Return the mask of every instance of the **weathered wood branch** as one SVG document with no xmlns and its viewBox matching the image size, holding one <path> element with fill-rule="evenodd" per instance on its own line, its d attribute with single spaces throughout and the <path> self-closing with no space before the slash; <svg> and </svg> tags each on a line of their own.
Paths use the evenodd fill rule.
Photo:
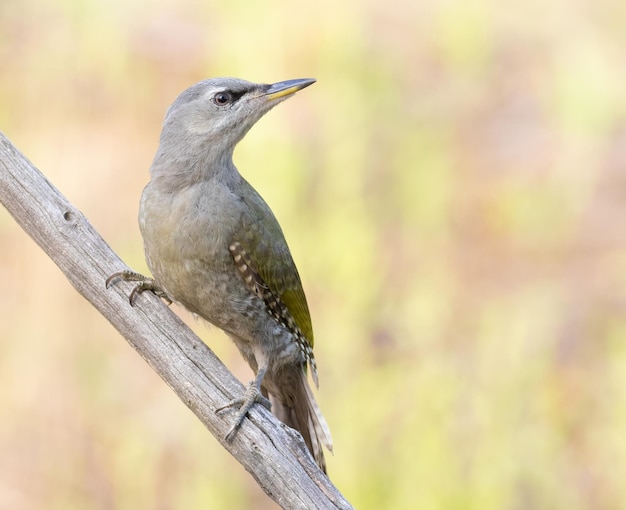
<svg viewBox="0 0 626 510">
<path fill-rule="evenodd" d="M 217 415 L 215 409 L 244 391 L 242 386 L 203 342 L 158 298 L 150 292 L 138 296 L 135 307 L 130 307 L 128 300 L 131 284 L 120 283 L 111 289 L 105 289 L 104 282 L 109 275 L 126 267 L 80 212 L 0 133 L 0 201 L 20 225 L 61 269 L 75 289 L 99 310 L 195 414 L 224 447 L 252 474 L 264 491 L 282 507 L 292 509 L 347 509 L 352 507 L 316 465 L 298 434 L 281 423 L 261 406 L 255 406 L 231 442 L 224 441 L 233 417 L 229 414 Z"/>
</svg>

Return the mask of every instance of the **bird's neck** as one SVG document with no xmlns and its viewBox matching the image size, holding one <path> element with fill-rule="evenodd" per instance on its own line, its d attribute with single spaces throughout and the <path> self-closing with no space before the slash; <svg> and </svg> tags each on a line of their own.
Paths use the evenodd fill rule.
<svg viewBox="0 0 626 510">
<path fill-rule="evenodd" d="M 158 184 L 168 191 L 175 192 L 186 187 L 202 182 L 216 180 L 229 187 L 235 187 L 242 179 L 232 160 L 233 149 L 218 150 L 214 147 L 199 147 L 195 150 L 190 150 L 191 146 L 187 145 L 184 151 L 172 151 L 170 146 L 166 151 L 161 146 L 155 157 L 150 171 L 152 181 Z"/>
</svg>

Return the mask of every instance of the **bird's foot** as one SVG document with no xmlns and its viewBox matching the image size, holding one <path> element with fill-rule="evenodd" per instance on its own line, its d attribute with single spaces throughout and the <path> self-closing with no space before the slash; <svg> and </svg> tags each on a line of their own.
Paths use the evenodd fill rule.
<svg viewBox="0 0 626 510">
<path fill-rule="evenodd" d="M 234 399 L 216 410 L 216 414 L 230 408 L 238 408 L 237 414 L 231 427 L 225 437 L 227 441 L 231 440 L 240 427 L 249 410 L 250 410 L 255 403 L 259 403 L 269 410 L 271 410 L 271 402 L 262 393 L 256 381 L 251 381 L 248 385 L 245 392 L 242 397 Z"/>
<path fill-rule="evenodd" d="M 129 282 L 138 282 L 130 294 L 129 299 L 131 306 L 133 306 L 137 296 L 138 295 L 148 290 L 152 291 L 156 295 L 166 301 L 168 305 L 172 304 L 172 300 L 167 295 L 163 289 L 158 285 L 154 279 L 130 270 L 124 270 L 113 274 L 107 278 L 105 285 L 107 289 L 118 279 Z"/>
</svg>

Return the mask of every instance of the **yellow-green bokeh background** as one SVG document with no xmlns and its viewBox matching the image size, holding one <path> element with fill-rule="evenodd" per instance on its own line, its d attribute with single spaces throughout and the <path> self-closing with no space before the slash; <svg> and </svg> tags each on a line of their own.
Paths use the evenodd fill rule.
<svg viewBox="0 0 626 510">
<path fill-rule="evenodd" d="M 2 0 L 0 7 L 0 128 L 88 218 L 131 267 L 146 271 L 135 214 L 167 106 L 185 87 L 205 77 L 227 75 L 265 82 L 312 76 L 319 81 L 263 118 L 237 150 L 235 163 L 268 201 L 281 222 L 301 272 L 313 316 L 321 384 L 317 397 L 334 434 L 335 455 L 328 460 L 330 476 L 350 501 L 359 509 L 626 509 L 626 3 L 621 0 L 486 1 L 425 0 L 284 2 L 101 0 Z M 220 446 L 116 332 L 70 286 L 59 271 L 4 211 L 0 215 L 0 507 L 16 509 L 87 509 L 276 508 L 246 473 Z M 251 374 L 229 341 L 176 309 L 244 382 Z"/>
</svg>

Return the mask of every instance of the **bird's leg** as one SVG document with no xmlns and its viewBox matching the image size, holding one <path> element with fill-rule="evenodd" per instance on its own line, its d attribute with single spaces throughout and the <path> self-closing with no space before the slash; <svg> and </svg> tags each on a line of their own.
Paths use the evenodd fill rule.
<svg viewBox="0 0 626 510">
<path fill-rule="evenodd" d="M 261 384 L 266 371 L 266 367 L 262 367 L 258 371 L 254 380 L 249 383 L 243 396 L 232 400 L 223 406 L 217 409 L 215 413 L 219 413 L 228 408 L 235 407 L 239 408 L 233 424 L 225 437 L 226 441 L 230 441 L 241 425 L 248 412 L 255 403 L 259 403 L 271 411 L 271 402 L 261 393 Z"/>
<path fill-rule="evenodd" d="M 159 297 L 165 300 L 168 305 L 172 304 L 172 300 L 167 295 L 163 289 L 158 285 L 154 279 L 130 270 L 124 270 L 113 274 L 107 278 L 105 285 L 108 289 L 114 281 L 118 279 L 129 282 L 138 282 L 130 294 L 129 299 L 131 306 L 133 306 L 137 295 L 149 290 Z"/>
</svg>

